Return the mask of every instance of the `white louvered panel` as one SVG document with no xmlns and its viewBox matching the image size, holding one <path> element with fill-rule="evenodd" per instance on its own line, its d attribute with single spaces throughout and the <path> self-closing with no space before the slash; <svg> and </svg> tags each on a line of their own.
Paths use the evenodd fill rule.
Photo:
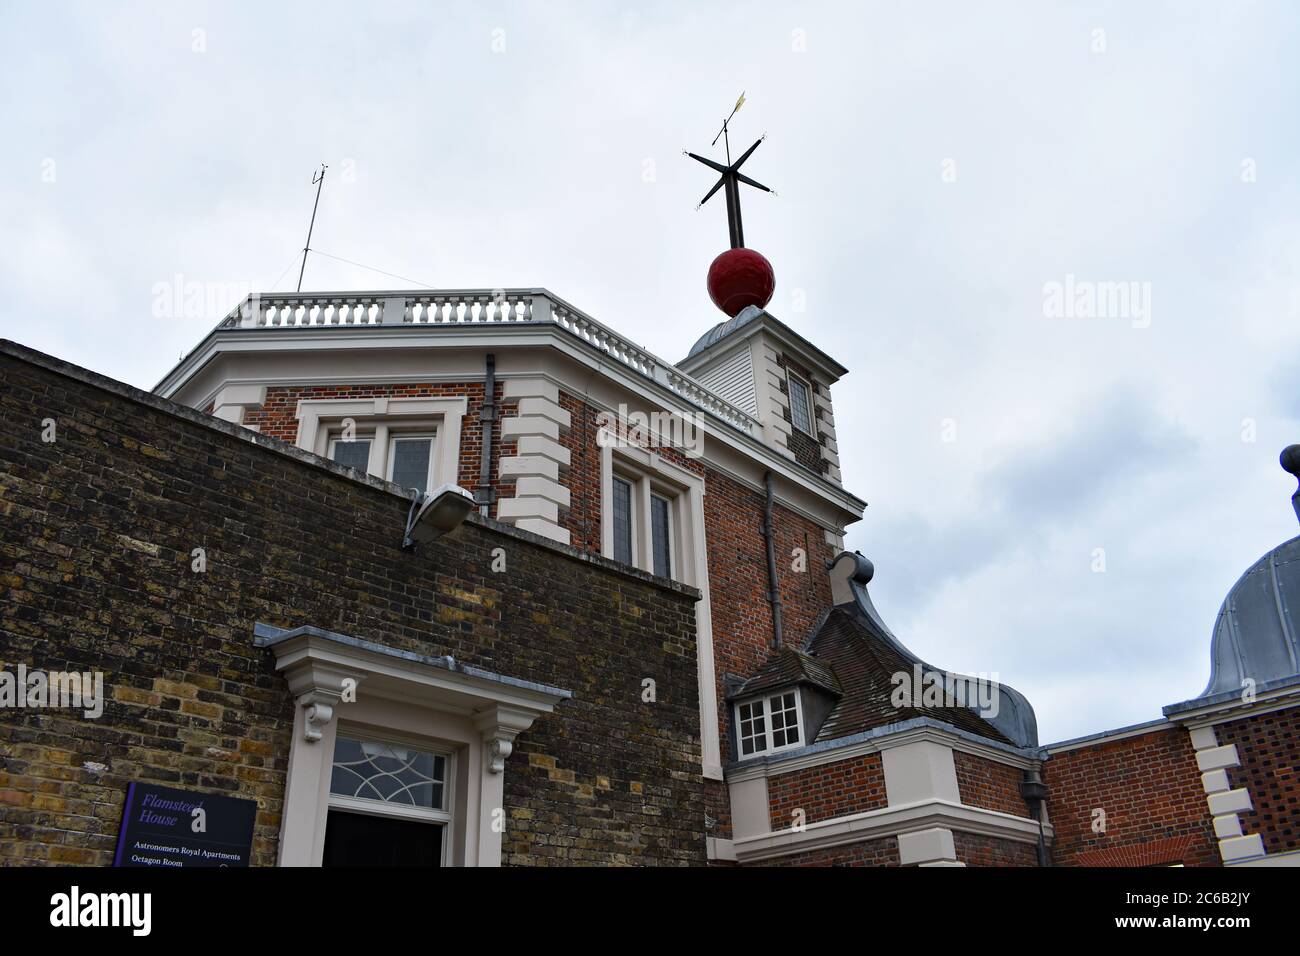
<svg viewBox="0 0 1300 956">
<path fill-rule="evenodd" d="M 700 382 L 721 397 L 751 415 L 757 415 L 757 398 L 749 348 L 744 347 L 719 360 L 715 366 L 697 376 Z"/>
</svg>

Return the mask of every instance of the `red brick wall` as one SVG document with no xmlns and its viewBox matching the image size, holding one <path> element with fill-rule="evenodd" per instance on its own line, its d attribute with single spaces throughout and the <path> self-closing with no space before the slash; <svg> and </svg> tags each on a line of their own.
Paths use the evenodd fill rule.
<svg viewBox="0 0 1300 956">
<path fill-rule="evenodd" d="M 1022 769 L 954 750 L 953 754 L 961 801 L 965 805 L 1026 817 L 1030 816 L 1029 810 L 1020 793 L 1020 786 L 1024 773 Z"/>
<path fill-rule="evenodd" d="M 1127 847 L 1173 837 L 1189 837 L 1184 863 L 1191 865 L 1219 865 L 1220 859 L 1188 731 L 1177 727 L 1058 753 L 1044 763 L 1044 778 L 1049 788 L 1049 817 L 1057 835 L 1052 853 L 1056 865 L 1082 865 L 1097 857 L 1079 859 L 1086 852 Z M 1093 808 L 1105 809 L 1107 825 L 1105 834 L 1094 834 L 1091 829 Z"/>
<path fill-rule="evenodd" d="M 601 450 L 597 442 L 596 410 L 592 406 L 565 392 L 560 392 L 559 403 L 571 415 L 571 429 L 560 437 L 560 444 L 570 451 L 570 471 L 561 480 L 571 491 L 571 504 L 568 510 L 561 510 L 558 523 L 570 532 L 571 546 L 593 553 L 601 553 Z"/>
<path fill-rule="evenodd" d="M 954 845 L 958 861 L 971 866 L 1021 867 L 1038 865 L 1036 845 L 961 831 L 953 831 Z"/>
<path fill-rule="evenodd" d="M 266 389 L 266 400 L 259 410 L 244 413 L 243 425 L 257 425 L 257 431 L 293 444 L 298 440 L 298 403 L 302 400 L 388 398 L 468 398 L 467 412 L 460 421 L 460 464 L 456 471 L 461 488 L 472 490 L 477 489 L 482 447 L 482 426 L 477 416 L 484 400 L 484 383 L 478 382 L 437 382 L 433 384 L 280 386 Z M 499 445 L 494 450 L 490 476 L 497 480 L 497 465 L 501 453 Z M 502 401 L 502 386 L 497 385 L 497 402 Z M 517 402 L 506 407 L 506 414 L 512 414 Z"/>
<path fill-rule="evenodd" d="M 756 865 L 778 867 L 824 867 L 828 866 L 849 867 L 896 867 L 900 865 L 897 838 L 887 837 L 881 839 L 803 852 L 767 861 Z"/>
<path fill-rule="evenodd" d="M 793 811 L 804 810 L 806 824 L 881 808 L 887 805 L 881 754 L 873 753 L 850 759 L 803 769 L 771 777 L 768 782 L 770 821 L 773 830 L 789 829 L 794 822 Z"/>
<path fill-rule="evenodd" d="M 771 653 L 772 622 L 768 601 L 766 553 L 762 530 L 765 494 L 748 487 L 673 448 L 655 448 L 663 458 L 705 479 L 704 503 L 718 700 L 723 700 L 723 675 L 751 676 Z M 826 544 L 823 528 L 778 505 L 774 515 L 778 577 L 783 604 L 784 640 L 795 645 L 801 644 L 831 600 L 827 563 L 834 555 L 834 549 Z M 600 552 L 600 451 L 597 441 L 596 410 L 576 396 L 561 391 L 560 404 L 570 412 L 572 428 L 560 441 L 571 453 L 571 468 L 565 481 L 571 492 L 572 506 L 560 515 L 560 525 L 570 531 L 574 547 Z M 730 757 L 725 745 L 729 716 L 725 707 L 718 708 L 725 760 Z M 806 571 L 794 571 L 792 552 L 796 547 L 804 550 Z"/>
<path fill-rule="evenodd" d="M 1239 814 L 1243 833 L 1261 835 L 1267 853 L 1285 852 L 1300 847 L 1300 708 L 1292 708 L 1215 726 L 1216 737 L 1220 745 L 1236 744 L 1241 766 L 1227 769 L 1232 787 L 1247 787 L 1255 809 Z"/>
<path fill-rule="evenodd" d="M 706 472 L 705 522 L 708 542 L 714 652 L 719 701 L 723 695 L 722 682 L 725 675 L 751 676 L 771 653 L 772 621 L 767 595 L 766 550 L 761 530 L 765 496 L 709 468 Z M 782 604 L 784 641 L 793 646 L 801 646 L 815 623 L 831 602 L 830 587 L 826 566 L 834 551 L 825 541 L 824 531 L 805 519 L 779 506 L 774 511 L 776 561 Z M 807 556 L 806 572 L 792 570 L 792 550 L 801 547 Z M 730 716 L 728 707 L 719 708 L 720 731 L 725 747 Z"/>
</svg>

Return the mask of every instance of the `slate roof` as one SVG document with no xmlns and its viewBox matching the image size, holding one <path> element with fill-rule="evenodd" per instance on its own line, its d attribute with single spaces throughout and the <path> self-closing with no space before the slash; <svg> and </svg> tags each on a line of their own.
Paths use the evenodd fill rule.
<svg viewBox="0 0 1300 956">
<path fill-rule="evenodd" d="M 896 686 L 890 677 L 899 672 L 912 674 L 914 661 L 897 650 L 893 641 L 885 636 L 868 618 L 855 612 L 849 604 L 833 608 L 808 643 L 806 651 L 832 670 L 842 690 L 842 696 L 823 724 L 814 743 L 850 736 L 878 727 L 918 717 L 929 717 L 1000 743 L 1014 743 L 989 722 L 967 707 L 894 707 L 891 698 Z"/>
<path fill-rule="evenodd" d="M 819 688 L 834 697 L 842 696 L 841 687 L 833 669 L 825 662 L 807 653 L 786 645 L 773 653 L 755 675 L 728 697 L 732 699 L 748 696 L 762 691 L 804 684 Z"/>
</svg>

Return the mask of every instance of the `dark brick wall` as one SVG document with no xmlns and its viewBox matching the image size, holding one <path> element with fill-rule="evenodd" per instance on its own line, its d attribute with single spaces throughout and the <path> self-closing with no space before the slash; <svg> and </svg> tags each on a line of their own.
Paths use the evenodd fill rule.
<svg viewBox="0 0 1300 956">
<path fill-rule="evenodd" d="M 108 704 L 98 721 L 58 711 L 0 711 L 0 857 L 4 862 L 108 863 L 128 781 L 143 780 L 239 795 L 259 802 L 254 863 L 273 864 L 294 704 L 268 653 L 252 647 L 254 622 L 290 627 L 309 624 L 566 688 L 575 694 L 521 737 L 506 766 L 506 863 L 704 863 L 704 795 L 700 777 L 693 594 L 476 518 L 453 536 L 412 554 L 399 547 L 408 504 L 379 482 L 353 480 L 280 444 L 154 400 L 105 379 L 90 384 L 6 353 L 0 353 L 0 593 L 0 663 L 54 670 L 103 670 Z M 658 703 L 641 703 L 641 680 L 656 680 Z M 58 441 L 41 442 L 41 420 L 57 419 Z M 489 570 L 494 548 L 506 550 L 508 574 Z M 190 571 L 192 549 L 206 548 L 207 572 Z"/>
<path fill-rule="evenodd" d="M 1024 817 L 1030 817 L 1029 809 L 1020 793 L 1020 784 L 1025 773 L 1018 768 L 959 751 L 953 750 L 953 756 L 962 804 Z"/>
<path fill-rule="evenodd" d="M 1231 787 L 1246 787 L 1251 796 L 1254 809 L 1239 814 L 1243 834 L 1261 834 L 1266 853 L 1286 852 L 1300 847 L 1300 708 L 1292 708 L 1214 726 L 1219 745 L 1235 744 L 1242 765 L 1227 770 Z"/>
<path fill-rule="evenodd" d="M 770 821 L 773 830 L 789 829 L 794 823 L 794 810 L 803 810 L 806 824 L 864 812 L 885 807 L 887 802 L 881 754 L 873 753 L 841 761 L 811 767 L 768 778 L 768 790 Z"/>
<path fill-rule="evenodd" d="M 1189 733 L 1179 726 L 1118 740 L 1091 745 L 1053 755 L 1044 764 L 1044 779 L 1049 788 L 1048 811 L 1056 835 L 1052 853 L 1055 865 L 1084 865 L 1100 857 L 1094 851 L 1122 848 L 1177 837 L 1188 837 L 1183 862 L 1189 865 L 1219 865 L 1220 859 Z M 1099 836 L 1091 831 L 1093 808 L 1106 810 L 1107 832 Z"/>
</svg>

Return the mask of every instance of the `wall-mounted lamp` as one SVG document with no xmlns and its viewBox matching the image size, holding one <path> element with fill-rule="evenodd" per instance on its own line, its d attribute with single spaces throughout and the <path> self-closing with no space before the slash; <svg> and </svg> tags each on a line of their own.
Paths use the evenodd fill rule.
<svg viewBox="0 0 1300 956">
<path fill-rule="evenodd" d="M 418 543 L 431 542 L 459 527 L 467 515 L 475 506 L 475 500 L 471 493 L 454 484 L 444 484 L 431 491 L 417 496 L 413 501 L 408 516 L 402 548 L 411 549 Z"/>
</svg>

